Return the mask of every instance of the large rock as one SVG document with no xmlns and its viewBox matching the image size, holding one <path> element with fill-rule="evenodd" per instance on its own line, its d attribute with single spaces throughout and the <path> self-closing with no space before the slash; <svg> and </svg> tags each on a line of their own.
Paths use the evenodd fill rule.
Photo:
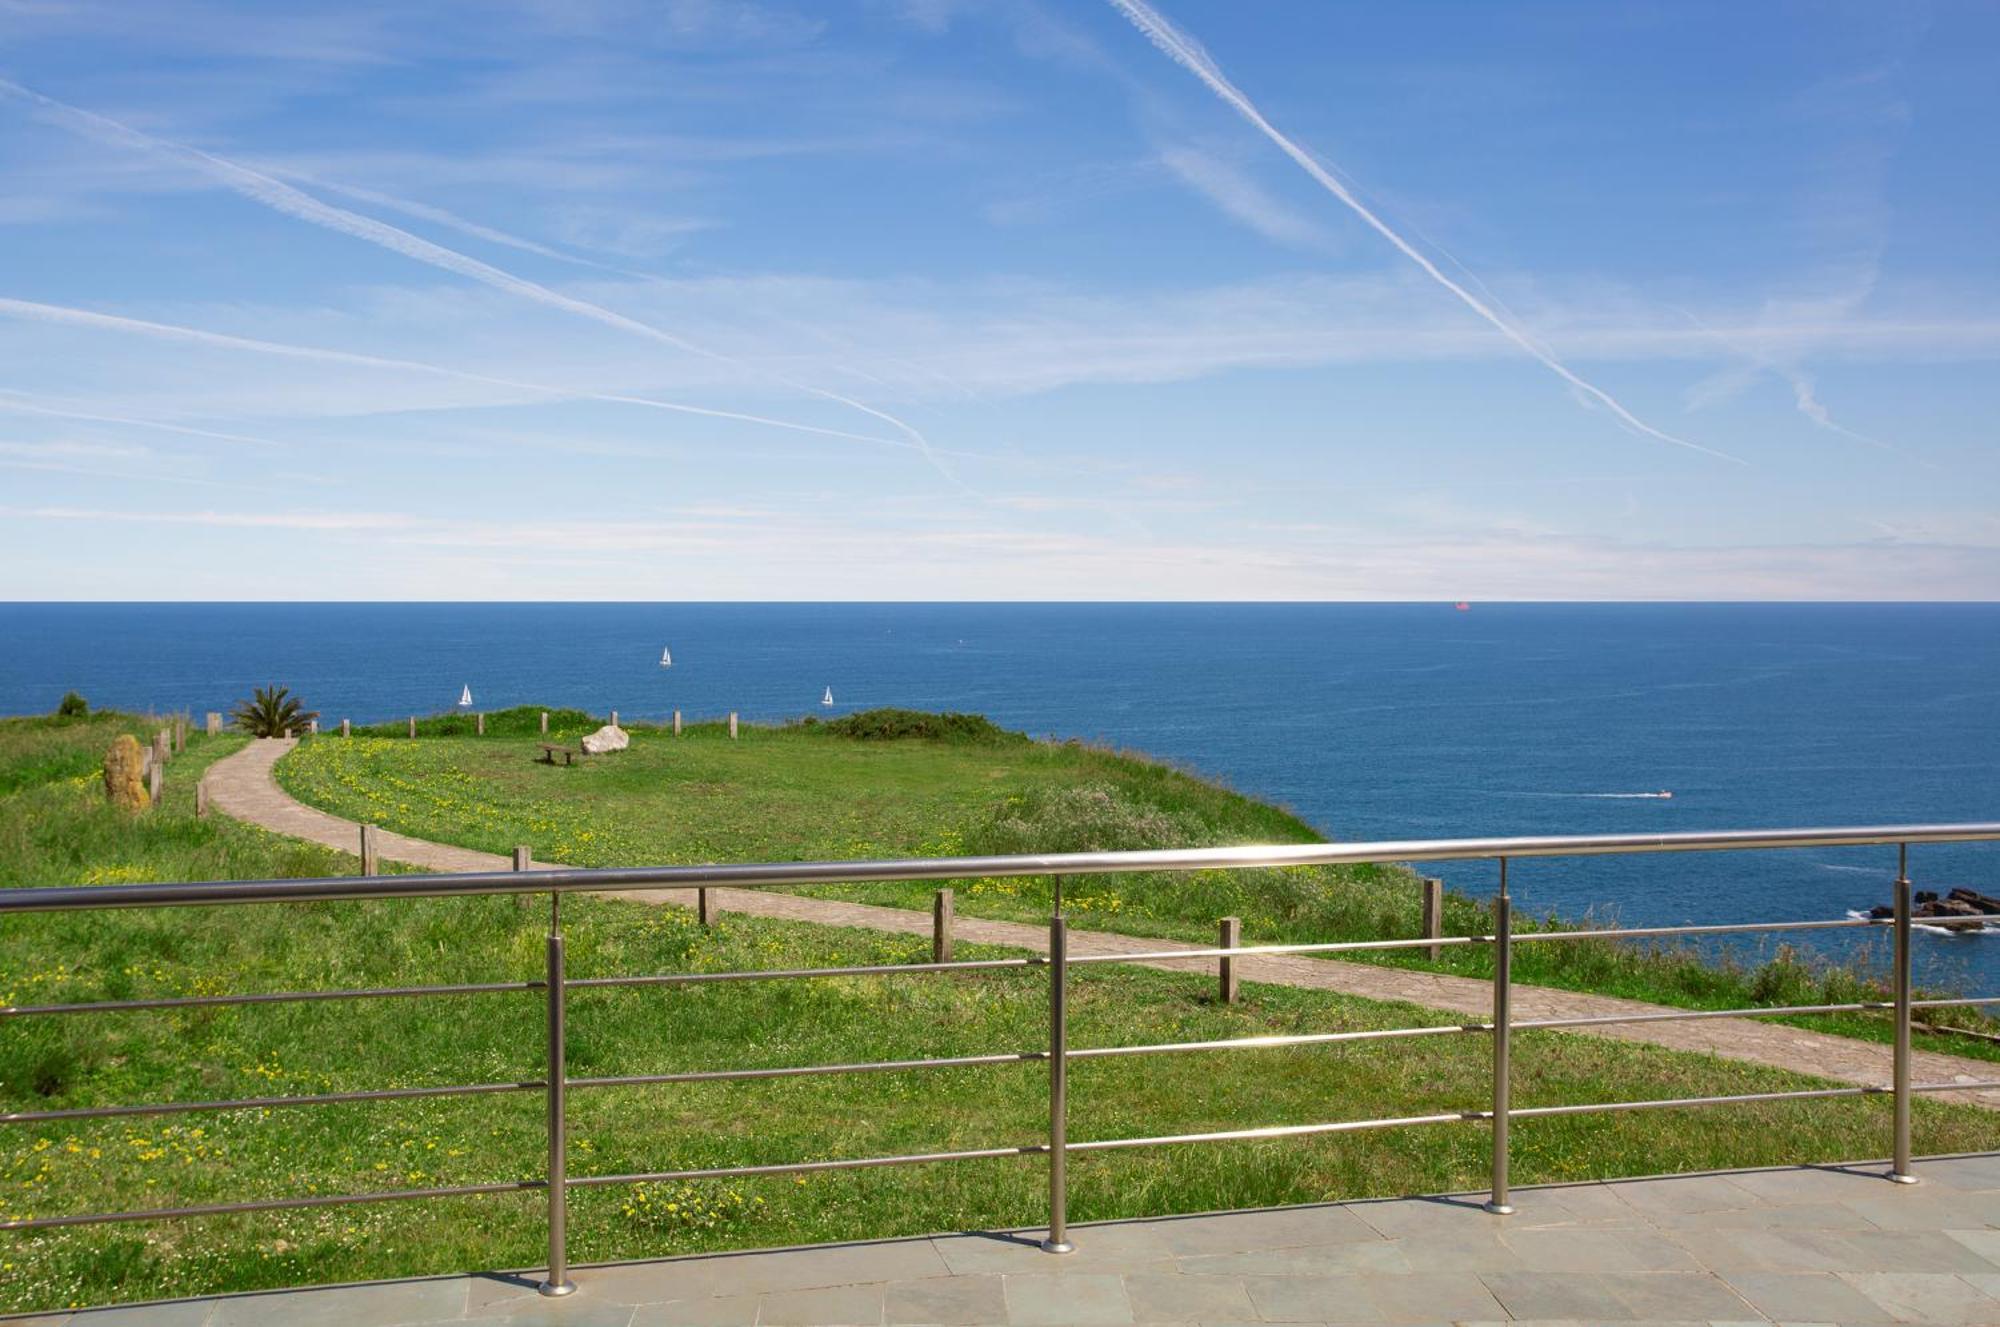
<svg viewBox="0 0 2000 1327">
<path fill-rule="evenodd" d="M 113 805 L 135 812 L 149 807 L 150 799 L 145 781 L 146 753 L 132 735 L 125 734 L 118 737 L 108 750 L 104 759 L 103 774 L 107 798 Z"/>
<path fill-rule="evenodd" d="M 623 750 L 629 746 L 629 736 L 626 731 L 615 725 L 606 725 L 595 732 L 582 738 L 580 744 L 582 750 L 586 753 L 594 755 Z"/>
</svg>

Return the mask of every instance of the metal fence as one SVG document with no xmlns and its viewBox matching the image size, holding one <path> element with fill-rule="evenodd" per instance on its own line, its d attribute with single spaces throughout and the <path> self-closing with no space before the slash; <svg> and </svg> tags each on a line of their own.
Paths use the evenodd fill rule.
<svg viewBox="0 0 2000 1327">
<path fill-rule="evenodd" d="M 1892 1095 L 1891 1181 L 1911 1184 L 1911 1101 L 1918 1092 L 1999 1088 L 1995 1081 L 1912 1083 L 1911 1012 L 1919 1008 L 1997 1004 L 2000 997 L 1913 1000 L 1911 982 L 1912 889 L 1908 869 L 1911 845 L 2000 840 L 2000 823 L 1768 831 L 1407 841 L 1076 854 L 294 880 L 0 889 L 0 913 L 533 893 L 550 895 L 545 978 L 527 981 L 160 998 L 0 1008 L 0 1020 L 134 1011 L 320 1001 L 541 991 L 546 1002 L 547 1076 L 536 1080 L 22 1112 L 0 1115 L 0 1125 L 529 1092 L 545 1093 L 547 1154 L 544 1176 L 507 1181 L 0 1221 L 0 1230 L 22 1230 L 529 1191 L 546 1193 L 549 1253 L 543 1294 L 562 1295 L 574 1290 L 567 1263 L 567 1194 L 579 1188 L 1016 1157 L 1046 1157 L 1049 1198 L 1046 1251 L 1068 1253 L 1065 1167 L 1069 1154 L 1153 1146 L 1296 1137 L 1430 1124 L 1483 1123 L 1490 1125 L 1492 1172 L 1488 1211 L 1510 1213 L 1508 1128 L 1513 1120 L 1620 1111 Z M 988 1054 L 896 1061 L 571 1078 L 565 1066 L 566 991 L 576 988 L 964 973 L 1035 967 L 1047 969 L 1049 1025 L 1046 1047 Z M 1047 1064 L 1050 1113 L 1046 1142 L 943 1152 L 575 1177 L 567 1174 L 567 1095 L 574 1090 L 1024 1063 Z M 707 973 L 666 973 L 567 979 L 560 899 L 574 891 L 780 889 L 818 884 L 1050 876 L 1054 897 L 1046 957 Z M 1494 954 L 1491 1021 L 1151 1045 L 1071 1048 L 1067 1040 L 1066 998 L 1070 969 L 1089 964 L 1395 950 L 1441 946 L 1488 946 Z M 1066 1077 L 1071 1062 L 1115 1056 L 1242 1050 L 1470 1034 L 1492 1039 L 1492 1108 L 1161 1136 L 1069 1140 Z M 1490 934 L 1071 955 L 1061 882 L 1068 876 L 1478 859 L 1498 864 Z M 1509 1101 L 1511 1039 L 1517 1031 L 1718 1018 L 1865 1012 L 1891 1011 L 1895 1030 L 1889 1084 L 1690 1098 L 1512 1108 Z M 1893 933 L 1892 998 L 1888 1001 L 1521 1020 L 1510 1016 L 1512 954 L 1517 944 L 1859 928 L 1888 927 Z M 1514 933 L 1507 872 L 1510 859 L 1868 845 L 1897 848 L 1893 917 Z"/>
</svg>

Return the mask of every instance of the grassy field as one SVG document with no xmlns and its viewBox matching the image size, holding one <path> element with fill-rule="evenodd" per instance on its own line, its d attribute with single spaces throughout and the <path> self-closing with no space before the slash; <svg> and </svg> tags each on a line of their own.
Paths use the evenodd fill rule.
<svg viewBox="0 0 2000 1327">
<path fill-rule="evenodd" d="M 403 832 L 501 853 L 527 843 L 540 860 L 587 866 L 919 856 L 1319 841 L 1313 827 L 1284 811 L 1157 762 L 1082 745 L 1039 743 L 995 731 L 982 740 L 855 741 L 823 725 L 745 728 L 735 742 L 719 724 L 690 727 L 683 736 L 635 726 L 630 750 L 608 759 L 552 767 L 535 761 L 536 710 L 492 716 L 483 739 L 458 715 L 428 722 L 417 742 L 399 734 L 305 745 L 279 765 L 279 780 L 302 801 Z M 1077 926 L 1212 943 L 1217 917 L 1240 916 L 1247 942 L 1361 940 L 1418 935 L 1419 895 L 1414 876 L 1402 867 L 1356 866 L 1073 879 L 1066 886 L 1065 907 Z M 1883 998 L 1875 977 L 1771 948 L 1753 965 L 1716 964 L 1675 946 L 1591 942 L 1525 945 L 1514 958 L 1517 980 L 1696 1008 L 1855 1002 Z M 1031 878 L 958 881 L 955 900 L 962 914 L 1037 922 L 1049 915 L 1049 883 Z M 930 884 L 882 883 L 822 888 L 821 895 L 927 910 Z M 1371 961 L 1490 977 L 1490 952 L 1475 946 L 1448 950 L 1435 965 L 1413 952 L 1371 956 Z M 1789 1020 L 1800 1025 L 1881 1042 L 1890 1034 L 1884 1017 L 1865 1015 Z M 1479 933 L 1491 925 L 1483 904 L 1448 894 L 1444 929 L 1451 934 Z M 2000 1045 L 1970 1036 L 1923 1037 L 1928 1049 L 2000 1060 Z M 2000 1027 L 1972 1010 L 1937 1011 L 1937 1021 L 1993 1031 Z M 595 726 L 589 716 L 561 710 L 551 728 L 571 739 Z"/>
<path fill-rule="evenodd" d="M 541 1073 L 541 1004 L 531 994 L 10 1019 L 0 1043 L 0 1101 L 11 1110 L 529 1079 Z M 0 1135 L 0 1217 L 535 1177 L 541 1168 L 543 1099 L 524 1091 L 503 1096 L 9 1126 Z M 537 977 L 546 905 L 491 898 L 27 916 L 0 927 L 0 991 L 10 1003 Z M 0 1308 L 21 1309 L 462 1269 L 537 1265 L 542 1257 L 541 1199 L 525 1195 L 0 1235 Z M 1046 1032 L 1046 974 L 1027 972 L 576 992 L 570 1006 L 570 1071 L 575 1077 L 1036 1049 Z M 572 1095 L 572 1175 L 1037 1142 L 1045 1126 L 1046 1070 L 1028 1064 L 768 1082 L 579 1090 Z M 1043 1166 L 1011 1160 L 738 1182 L 577 1191 L 571 1255 L 579 1261 L 1042 1222 Z M 1113 1058 L 1073 1067 L 1071 1136 L 1076 1140 L 1481 1107 L 1489 1091 L 1486 1040 L 1471 1034 L 1409 1044 Z M 1486 1175 L 1486 1130 L 1474 1124 L 1304 1140 L 1158 1148 L 1073 1158 L 1074 1221 L 1365 1195 L 1477 1188 Z M 88 779 L 59 775 L 0 797 L 0 841 L 18 850 L 19 884 L 351 872 L 353 860 L 191 814 L 192 781 L 228 740 L 200 742 L 171 766 L 165 809 L 135 818 L 106 811 Z M 1886 1102 L 1865 1100 L 1520 1122 L 1515 1131 L 1516 1182 L 1883 1155 L 1888 1143 Z M 579 897 L 564 904 L 572 976 L 856 964 L 919 958 L 921 940 L 732 916 L 706 932 L 684 910 Z M 1215 1005 L 1209 978 L 1096 966 L 1075 973 L 1071 1044 L 1081 1047 L 1430 1023 L 1438 1016 L 1406 1007 L 1253 984 L 1242 1006 Z M 1751 1091 L 1806 1084 L 1798 1075 L 1547 1032 L 1516 1039 L 1516 1105 Z M 2000 1144 L 2000 1116 L 1920 1100 L 1916 1144 L 1924 1151 L 1979 1150 Z M 22 726 L 0 730 L 0 765 L 43 740 Z M 1013 758 L 1052 763 L 1104 757 L 1029 749 Z M 891 774 L 869 747 L 849 775 Z M 746 826 L 776 817 L 785 795 L 774 790 Z M 918 801 L 943 780 L 905 774 Z M 965 757 L 935 752 L 931 775 Z"/>
</svg>

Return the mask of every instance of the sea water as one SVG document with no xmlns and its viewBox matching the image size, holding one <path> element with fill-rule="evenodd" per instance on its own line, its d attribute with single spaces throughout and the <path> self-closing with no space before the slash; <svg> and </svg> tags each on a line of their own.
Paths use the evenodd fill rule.
<svg viewBox="0 0 2000 1327">
<path fill-rule="evenodd" d="M 103 707 L 222 710 L 260 684 L 285 684 L 328 719 L 383 720 L 450 709 L 469 686 L 478 709 L 566 704 L 638 719 L 740 713 L 764 721 L 887 705 L 982 712 L 1007 727 L 1146 751 L 1293 809 L 1330 837 L 1355 840 L 2000 820 L 2000 605 L 1342 605 L 708 604 L 0 605 L 0 713 L 47 712 L 71 688 Z M 1639 925 L 1836 917 L 1889 899 L 1893 848 L 1518 861 L 1509 879 L 1520 909 Z M 1917 959 L 1928 981 L 2000 991 L 2000 932 L 1989 938 L 1919 935 Z M 1915 848 L 1911 873 L 1921 889 L 1963 885 L 2000 895 L 2000 844 Z M 1491 863 L 1425 867 L 1472 894 L 1492 889 Z"/>
</svg>

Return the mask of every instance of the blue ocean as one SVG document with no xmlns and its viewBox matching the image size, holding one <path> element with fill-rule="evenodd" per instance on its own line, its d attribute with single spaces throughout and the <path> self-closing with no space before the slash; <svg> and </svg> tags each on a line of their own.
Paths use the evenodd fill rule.
<svg viewBox="0 0 2000 1327">
<path fill-rule="evenodd" d="M 71 688 L 103 707 L 222 710 L 256 684 L 285 683 L 330 719 L 381 720 L 451 708 L 467 686 L 482 710 L 522 703 L 573 705 L 640 718 L 741 714 L 763 721 L 816 713 L 828 687 L 840 712 L 881 705 L 983 712 L 1007 727 L 1147 751 L 1294 809 L 1334 839 L 1372 839 L 2000 820 L 2000 605 L 1415 605 L 645 604 L 0 605 L 0 713 L 46 712 Z M 1888 899 L 1893 848 L 1518 862 L 1510 883 L 1526 909 L 1647 924 L 1835 917 Z M 1917 962 L 1931 983 L 2000 989 L 2000 939 L 1921 934 Z M 1920 889 L 1963 885 L 2000 895 L 2000 844 L 1917 848 L 1911 873 Z M 1448 863 L 1437 872 L 1468 893 L 1490 892 L 1492 866 Z"/>
</svg>

